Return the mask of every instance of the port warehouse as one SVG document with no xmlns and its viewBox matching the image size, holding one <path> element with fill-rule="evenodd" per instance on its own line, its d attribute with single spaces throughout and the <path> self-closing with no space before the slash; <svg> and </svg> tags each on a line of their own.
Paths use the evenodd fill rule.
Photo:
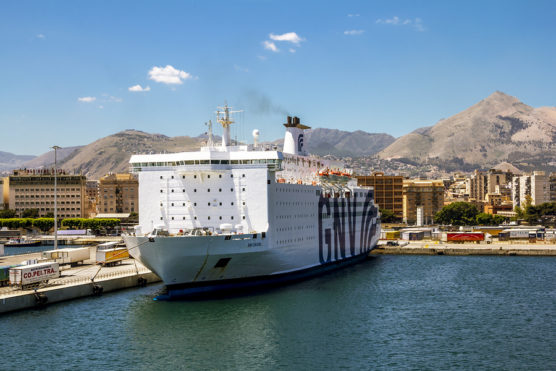
<svg viewBox="0 0 556 371">
<path fill-rule="evenodd" d="M 543 227 L 536 227 L 526 226 L 509 228 L 506 226 L 488 226 L 486 227 L 479 226 L 468 228 L 464 231 L 443 231 L 438 228 L 406 228 L 398 230 L 381 230 L 381 240 L 406 240 L 410 241 L 427 240 L 451 242 L 465 242 L 488 241 L 493 238 L 497 238 L 500 241 L 513 241 L 526 240 L 530 242 L 537 241 L 556 241 L 556 229 L 547 229 Z"/>
</svg>

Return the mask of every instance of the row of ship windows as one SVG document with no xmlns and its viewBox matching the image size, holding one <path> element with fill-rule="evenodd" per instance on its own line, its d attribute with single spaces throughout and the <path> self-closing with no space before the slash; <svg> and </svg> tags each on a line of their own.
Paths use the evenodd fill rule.
<svg viewBox="0 0 556 371">
<path fill-rule="evenodd" d="M 242 190 L 243 192 L 247 189 L 244 187 L 242 187 Z M 207 192 L 211 192 L 211 189 L 209 188 L 207 188 Z M 222 192 L 222 188 L 220 188 L 219 187 L 218 192 Z M 160 193 L 164 193 L 164 190 L 162 189 L 160 189 Z M 234 192 L 234 188 L 230 188 L 230 191 L 233 192 Z M 187 191 L 184 189 L 182 189 L 182 193 L 184 193 Z M 171 193 L 174 193 L 175 190 L 173 189 L 171 189 Z M 197 189 L 193 189 L 193 192 L 197 192 Z"/>
<path fill-rule="evenodd" d="M 208 206 L 217 206 L 217 204 L 215 201 L 214 203 L 208 202 Z M 218 202 L 218 206 L 222 206 L 222 202 Z M 197 206 L 197 202 L 195 202 L 194 201 L 193 206 Z M 162 203 L 160 203 L 160 206 L 162 207 L 165 205 Z M 246 204 L 244 200 L 242 203 L 242 205 L 244 205 Z M 234 202 L 231 202 L 231 206 L 234 206 Z M 171 206 L 175 206 L 175 203 L 171 203 Z M 186 203 L 182 203 L 182 206 L 186 206 Z M 130 203 L 133 204 L 133 203 L 134 202 Z"/>
<path fill-rule="evenodd" d="M 297 205 L 298 206 L 303 205 L 308 206 L 312 206 L 316 205 L 316 202 L 287 202 L 277 201 L 276 204 L 278 206 L 293 206 Z"/>
<path fill-rule="evenodd" d="M 207 174 L 207 178 L 211 178 L 211 175 L 209 174 Z M 182 179 L 186 179 L 186 176 L 184 175 L 182 175 Z M 193 179 L 196 179 L 197 177 L 197 175 L 193 175 Z M 221 178 L 222 178 L 222 174 L 219 174 L 218 177 Z M 244 174 L 242 174 L 242 177 L 244 178 L 247 176 Z M 233 174 L 230 174 L 230 178 L 233 178 Z M 173 175 L 169 178 L 174 179 L 174 175 Z M 160 176 L 160 179 L 164 179 L 164 177 L 162 176 Z"/>
<path fill-rule="evenodd" d="M 313 217 L 315 216 L 314 212 L 313 214 L 305 214 L 287 215 L 280 215 L 276 218 L 279 219 L 291 219 Z"/>
<path fill-rule="evenodd" d="M 194 216 L 193 220 L 198 220 L 198 217 L 196 216 Z M 186 216 L 182 216 L 182 220 L 186 220 Z M 234 220 L 234 216 L 230 216 L 230 220 Z M 219 216 L 219 220 L 223 220 L 223 217 L 221 216 Z M 176 220 L 174 216 L 173 217 L 172 215 L 171 220 Z M 209 216 L 208 215 L 207 220 L 211 220 L 211 217 Z M 244 220 L 247 218 L 244 216 L 242 216 L 242 219 Z M 163 217 L 160 217 L 160 220 L 163 220 Z"/>
<path fill-rule="evenodd" d="M 276 228 L 276 231 L 281 231 L 279 232 L 287 231 L 298 230 L 309 229 L 313 229 L 316 227 L 313 225 L 306 225 L 306 226 L 288 227 L 280 228 Z"/>
<path fill-rule="evenodd" d="M 335 214 L 334 212 L 331 212 L 329 216 L 327 213 L 322 213 L 322 218 L 324 219 L 328 218 L 332 218 L 336 215 Z M 368 213 L 366 212 L 356 212 L 355 215 L 356 217 L 365 215 Z M 336 212 L 337 216 L 341 217 L 341 213 L 337 213 Z M 345 215 L 349 217 L 347 213 Z"/>
<path fill-rule="evenodd" d="M 279 245 L 282 245 L 290 243 L 301 242 L 305 240 L 306 241 L 314 240 L 317 238 L 313 236 L 308 236 L 310 237 L 301 237 L 294 239 L 282 240 L 278 240 L 275 242 Z"/>
<path fill-rule="evenodd" d="M 276 164 L 281 162 L 281 160 L 275 159 L 262 159 L 260 160 L 194 160 L 180 161 L 158 162 L 131 163 L 133 167 L 155 167 L 189 165 L 221 164 L 226 165 L 233 164 L 231 165 L 240 164 Z"/>
</svg>

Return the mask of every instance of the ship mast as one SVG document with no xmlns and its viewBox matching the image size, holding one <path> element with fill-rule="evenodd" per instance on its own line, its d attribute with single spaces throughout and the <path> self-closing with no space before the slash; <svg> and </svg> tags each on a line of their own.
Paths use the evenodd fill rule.
<svg viewBox="0 0 556 371">
<path fill-rule="evenodd" d="M 232 111 L 230 107 L 226 103 L 224 107 L 218 107 L 218 110 L 216 111 L 217 117 L 217 121 L 221 124 L 223 128 L 222 145 L 225 148 L 231 145 L 230 130 L 230 125 L 234 123 L 229 114 L 241 112 L 242 111 Z"/>
</svg>

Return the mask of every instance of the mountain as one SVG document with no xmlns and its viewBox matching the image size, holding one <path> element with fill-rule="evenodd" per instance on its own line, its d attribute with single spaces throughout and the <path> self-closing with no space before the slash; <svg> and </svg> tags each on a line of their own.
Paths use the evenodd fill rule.
<svg viewBox="0 0 556 371">
<path fill-rule="evenodd" d="M 16 155 L 11 153 L 5 152 L 0 151 L 0 172 L 7 171 L 18 168 L 23 166 L 24 163 L 36 157 L 35 156 L 27 155 Z"/>
<path fill-rule="evenodd" d="M 21 167 L 28 168 L 36 169 L 49 167 L 53 166 L 55 158 L 54 157 L 54 149 L 39 156 L 35 157 L 31 160 L 24 163 Z M 75 151 L 78 150 L 84 146 L 75 146 L 73 147 L 65 147 L 57 150 L 56 157 L 57 162 L 63 163 L 61 162 L 70 155 Z"/>
<path fill-rule="evenodd" d="M 98 179 L 110 172 L 129 172 L 129 160 L 132 154 L 139 153 L 149 153 L 176 152 L 198 150 L 203 142 L 202 138 L 193 138 L 185 136 L 174 137 L 170 137 L 160 134 L 152 134 L 134 130 L 127 130 L 100 139 L 90 144 L 81 147 L 74 151 L 60 163 L 60 167 L 73 172 L 85 175 L 90 179 Z"/>
<path fill-rule="evenodd" d="M 504 93 L 497 91 L 485 99 L 465 110 L 449 118 L 441 120 L 433 126 L 418 129 L 398 139 L 379 153 L 378 157 L 384 159 L 404 158 L 420 163 L 428 162 L 469 164 L 480 167 L 492 166 L 505 161 L 513 164 L 540 166 L 556 157 L 556 107 L 533 108 Z"/>
<path fill-rule="evenodd" d="M 334 129 L 317 128 L 308 130 L 304 134 L 305 138 L 304 142 L 306 151 L 319 156 L 330 155 L 341 157 L 359 157 L 372 155 L 382 150 L 395 141 L 395 137 L 388 134 L 380 133 L 371 133 L 360 131 L 351 132 Z M 284 144 L 282 139 L 271 142 L 280 146 Z"/>
</svg>

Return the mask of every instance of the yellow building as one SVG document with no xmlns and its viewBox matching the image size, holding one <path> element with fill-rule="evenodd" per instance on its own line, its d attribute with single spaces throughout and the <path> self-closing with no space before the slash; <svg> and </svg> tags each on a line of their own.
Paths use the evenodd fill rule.
<svg viewBox="0 0 556 371">
<path fill-rule="evenodd" d="M 37 209 L 40 217 L 54 213 L 54 171 L 49 169 L 25 170 L 14 170 L 13 174 L 5 178 L 4 181 L 7 185 L 8 189 L 8 201 L 9 209 L 15 210 L 17 215 L 21 216 L 25 210 L 32 209 Z M 59 218 L 74 218 L 85 217 L 85 205 L 86 201 L 85 188 L 86 178 L 82 175 L 72 175 L 66 174 L 64 170 L 58 170 L 57 179 L 57 205 Z"/>
<path fill-rule="evenodd" d="M 403 219 L 406 224 L 422 224 L 424 225 L 433 223 L 434 216 L 444 205 L 444 184 L 442 180 L 403 180 Z"/>
<path fill-rule="evenodd" d="M 98 187 L 97 213 L 125 213 L 138 212 L 138 179 L 132 174 L 126 173 L 124 174 L 109 174 L 99 180 Z"/>
<path fill-rule="evenodd" d="M 403 216 L 403 197 L 402 192 L 403 180 L 403 176 L 386 176 L 381 172 L 376 172 L 369 176 L 358 176 L 357 178 L 359 186 L 365 186 L 374 187 L 374 195 L 375 201 L 381 209 L 386 209 L 392 211 L 395 215 L 401 219 Z"/>
</svg>

